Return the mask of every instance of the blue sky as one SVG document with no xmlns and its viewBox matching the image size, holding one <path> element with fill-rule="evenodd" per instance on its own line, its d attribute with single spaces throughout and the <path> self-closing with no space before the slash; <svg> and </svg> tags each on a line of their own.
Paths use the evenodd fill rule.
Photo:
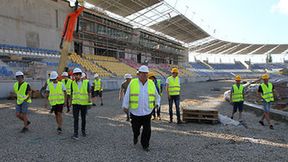
<svg viewBox="0 0 288 162">
<path fill-rule="evenodd" d="M 245 43 L 243 42 L 251 43 L 274 44 L 288 44 L 288 0 L 164 0 L 166 1 L 191 20 L 197 24 L 210 34 L 217 38 L 224 40 Z"/>
</svg>

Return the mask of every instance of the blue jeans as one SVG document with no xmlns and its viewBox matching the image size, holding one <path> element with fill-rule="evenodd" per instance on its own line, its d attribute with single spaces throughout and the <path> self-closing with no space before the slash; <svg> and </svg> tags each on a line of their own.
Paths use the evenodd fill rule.
<svg viewBox="0 0 288 162">
<path fill-rule="evenodd" d="M 24 101 L 23 103 L 19 105 L 17 103 L 16 108 L 16 113 L 27 113 L 28 111 L 28 109 L 29 103 Z"/>
<path fill-rule="evenodd" d="M 266 102 L 264 99 L 263 101 L 263 106 L 264 112 L 270 112 L 271 104 L 271 102 Z"/>
<path fill-rule="evenodd" d="M 180 102 L 180 95 L 173 95 L 175 96 L 170 96 L 169 103 L 169 110 L 170 120 L 174 119 L 173 118 L 173 109 L 172 111 L 173 104 L 173 100 L 174 102 L 176 107 L 176 111 L 177 121 L 180 121 L 180 106 L 179 108 Z"/>
</svg>

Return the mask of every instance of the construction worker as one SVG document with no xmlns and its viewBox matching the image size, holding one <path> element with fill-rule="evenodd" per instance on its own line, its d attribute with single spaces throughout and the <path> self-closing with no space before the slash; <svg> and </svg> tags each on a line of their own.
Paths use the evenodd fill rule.
<svg viewBox="0 0 288 162">
<path fill-rule="evenodd" d="M 160 95 L 160 90 L 161 86 L 160 88 L 161 85 L 159 85 L 158 80 L 156 78 L 155 74 L 153 72 L 149 72 L 148 75 L 148 79 L 152 80 L 154 84 L 159 95 Z M 156 119 L 156 115 L 155 111 L 157 111 L 157 117 L 160 121 L 161 120 L 160 113 L 160 104 L 157 108 L 157 110 L 153 109 L 152 114 L 153 118 L 151 119 L 154 120 Z"/>
<path fill-rule="evenodd" d="M 103 101 L 102 97 L 103 91 L 103 84 L 101 79 L 100 79 L 98 74 L 95 74 L 94 77 L 95 79 L 92 86 L 93 88 L 92 99 L 93 97 L 93 104 L 91 105 L 96 106 L 96 100 L 99 95 L 101 102 L 101 106 L 103 106 Z"/>
<path fill-rule="evenodd" d="M 71 94 L 73 110 L 74 126 L 74 133 L 72 137 L 72 139 L 77 140 L 79 139 L 78 134 L 79 116 L 79 112 L 81 112 L 81 119 L 82 121 L 81 126 L 82 136 L 85 137 L 86 137 L 86 120 L 87 108 L 89 104 L 90 102 L 91 104 L 91 97 L 90 92 L 89 81 L 87 80 L 81 80 L 82 70 L 78 68 L 76 68 L 73 70 L 73 74 L 75 78 L 75 79 L 72 83 L 71 90 Z"/>
<path fill-rule="evenodd" d="M 127 88 L 132 78 L 132 75 L 130 74 L 125 74 L 124 77 L 125 80 L 121 85 L 119 92 L 119 97 L 118 97 L 120 101 L 122 100 L 124 95 L 125 95 Z M 127 119 L 126 117 L 126 121 L 130 121 L 130 116 L 128 111 L 126 114 Z"/>
<path fill-rule="evenodd" d="M 148 74 L 149 70 L 147 66 L 143 65 L 139 68 L 139 74 L 138 78 L 132 79 L 128 87 L 124 97 L 122 107 L 127 114 L 129 109 L 131 120 L 132 128 L 134 136 L 133 141 L 134 145 L 136 145 L 138 141 L 138 137 L 140 134 L 140 129 L 142 125 L 143 127 L 141 138 L 141 145 L 145 151 L 149 151 L 149 143 L 151 135 L 151 113 L 154 108 L 160 106 L 160 97 L 152 80 L 148 80 Z"/>
<path fill-rule="evenodd" d="M 50 81 L 50 73 L 52 72 L 48 72 L 48 77 L 46 81 L 42 87 L 40 91 L 41 92 L 43 97 L 45 97 L 46 90 L 48 85 Z M 47 99 L 44 104 L 44 107 L 48 109 L 48 106 L 49 102 Z M 50 108 L 50 113 L 52 113 L 51 109 Z"/>
<path fill-rule="evenodd" d="M 270 82 L 269 81 L 269 75 L 267 74 L 263 74 L 262 77 L 263 83 L 261 83 L 258 89 L 258 96 L 262 98 L 263 102 L 264 113 L 260 121 L 259 122 L 263 127 L 264 125 L 264 119 L 266 119 L 269 125 L 270 130 L 271 129 L 274 129 L 272 123 L 271 125 L 270 116 L 270 112 L 271 104 L 274 100 L 274 94 L 277 92 L 275 92 L 273 84 Z"/>
<path fill-rule="evenodd" d="M 66 91 L 66 99 L 65 101 L 67 109 L 67 114 L 70 110 L 71 102 L 70 104 L 71 98 L 70 100 L 71 94 L 71 87 L 72 81 L 69 77 L 68 73 L 67 72 L 63 72 L 61 76 L 63 77 L 61 78 L 63 78 L 61 82 L 65 85 Z"/>
<path fill-rule="evenodd" d="M 46 89 L 46 95 L 48 99 L 51 106 L 52 106 L 52 110 L 55 114 L 55 117 L 58 128 L 57 129 L 58 134 L 61 134 L 62 132 L 62 125 L 63 121 L 62 114 L 64 105 L 67 100 L 66 99 L 66 89 L 65 85 L 61 82 L 57 80 L 58 74 L 56 71 L 52 71 L 50 75 L 50 81 Z"/>
<path fill-rule="evenodd" d="M 32 101 L 31 102 L 31 97 L 32 91 L 30 85 L 26 82 L 24 80 L 24 75 L 21 71 L 17 71 L 15 75 L 17 82 L 14 84 L 13 89 L 17 96 L 16 109 L 16 117 L 23 121 L 24 125 L 23 130 L 22 128 L 21 133 L 24 133 L 28 131 L 28 126 L 31 122 L 28 119 L 28 118 L 27 114 L 29 105 Z"/>
<path fill-rule="evenodd" d="M 237 111 L 238 108 L 239 114 L 239 120 L 241 123 L 242 119 L 243 106 L 244 98 L 244 88 L 242 84 L 241 83 L 241 77 L 240 75 L 236 75 L 235 77 L 235 81 L 236 83 L 232 86 L 230 96 L 231 101 L 233 104 L 233 110 L 231 118 L 232 120 L 234 117 L 234 115 Z"/>
<path fill-rule="evenodd" d="M 174 102 L 176 107 L 177 123 L 178 124 L 182 124 L 182 122 L 180 118 L 180 106 L 179 108 L 180 102 L 180 79 L 178 76 L 179 71 L 178 70 L 177 68 L 172 68 L 171 72 L 172 74 L 172 76 L 168 77 L 166 80 L 166 85 L 167 83 L 166 89 L 168 97 L 169 105 L 169 111 L 170 119 L 169 123 L 172 123 L 173 121 L 173 112 L 172 108 L 173 106 L 173 100 Z"/>
</svg>

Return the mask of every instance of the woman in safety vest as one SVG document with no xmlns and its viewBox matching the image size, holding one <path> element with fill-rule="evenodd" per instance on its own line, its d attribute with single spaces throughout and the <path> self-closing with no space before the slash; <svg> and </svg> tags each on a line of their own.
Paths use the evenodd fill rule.
<svg viewBox="0 0 288 162">
<path fill-rule="evenodd" d="M 28 126 L 31 122 L 28 119 L 27 112 L 28 114 L 28 107 L 31 102 L 31 97 L 32 91 L 30 85 L 26 82 L 24 80 L 24 74 L 20 71 L 19 71 L 15 74 L 17 82 L 14 84 L 13 89 L 17 96 L 16 111 L 16 117 L 23 121 L 24 125 L 23 130 L 22 128 L 21 133 L 24 133 L 28 131 Z"/>
<path fill-rule="evenodd" d="M 61 134 L 62 132 L 62 126 L 63 120 L 62 115 L 63 109 L 66 99 L 66 89 L 65 85 L 61 82 L 57 80 L 58 74 L 56 71 L 52 71 L 50 74 L 50 81 L 47 86 L 46 91 L 46 95 L 51 106 L 52 106 L 51 110 L 55 113 L 55 117 L 58 128 L 57 129 L 58 134 Z"/>
</svg>

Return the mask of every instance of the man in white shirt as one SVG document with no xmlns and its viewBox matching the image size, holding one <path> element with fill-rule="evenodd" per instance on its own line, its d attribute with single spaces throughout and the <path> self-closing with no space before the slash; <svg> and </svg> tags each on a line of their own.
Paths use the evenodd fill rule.
<svg viewBox="0 0 288 162">
<path fill-rule="evenodd" d="M 141 145 L 145 151 L 149 151 L 149 143 L 151 135 L 151 116 L 152 110 L 160 105 L 160 97 L 157 91 L 154 82 L 148 79 L 148 74 L 149 70 L 147 66 L 143 65 L 139 68 L 139 73 L 138 78 L 132 79 L 126 91 L 123 101 L 122 107 L 127 114 L 129 109 L 131 120 L 132 128 L 134 136 L 133 143 L 134 141 L 134 145 L 137 144 L 141 126 L 143 126 L 143 129 L 141 137 Z"/>
</svg>

